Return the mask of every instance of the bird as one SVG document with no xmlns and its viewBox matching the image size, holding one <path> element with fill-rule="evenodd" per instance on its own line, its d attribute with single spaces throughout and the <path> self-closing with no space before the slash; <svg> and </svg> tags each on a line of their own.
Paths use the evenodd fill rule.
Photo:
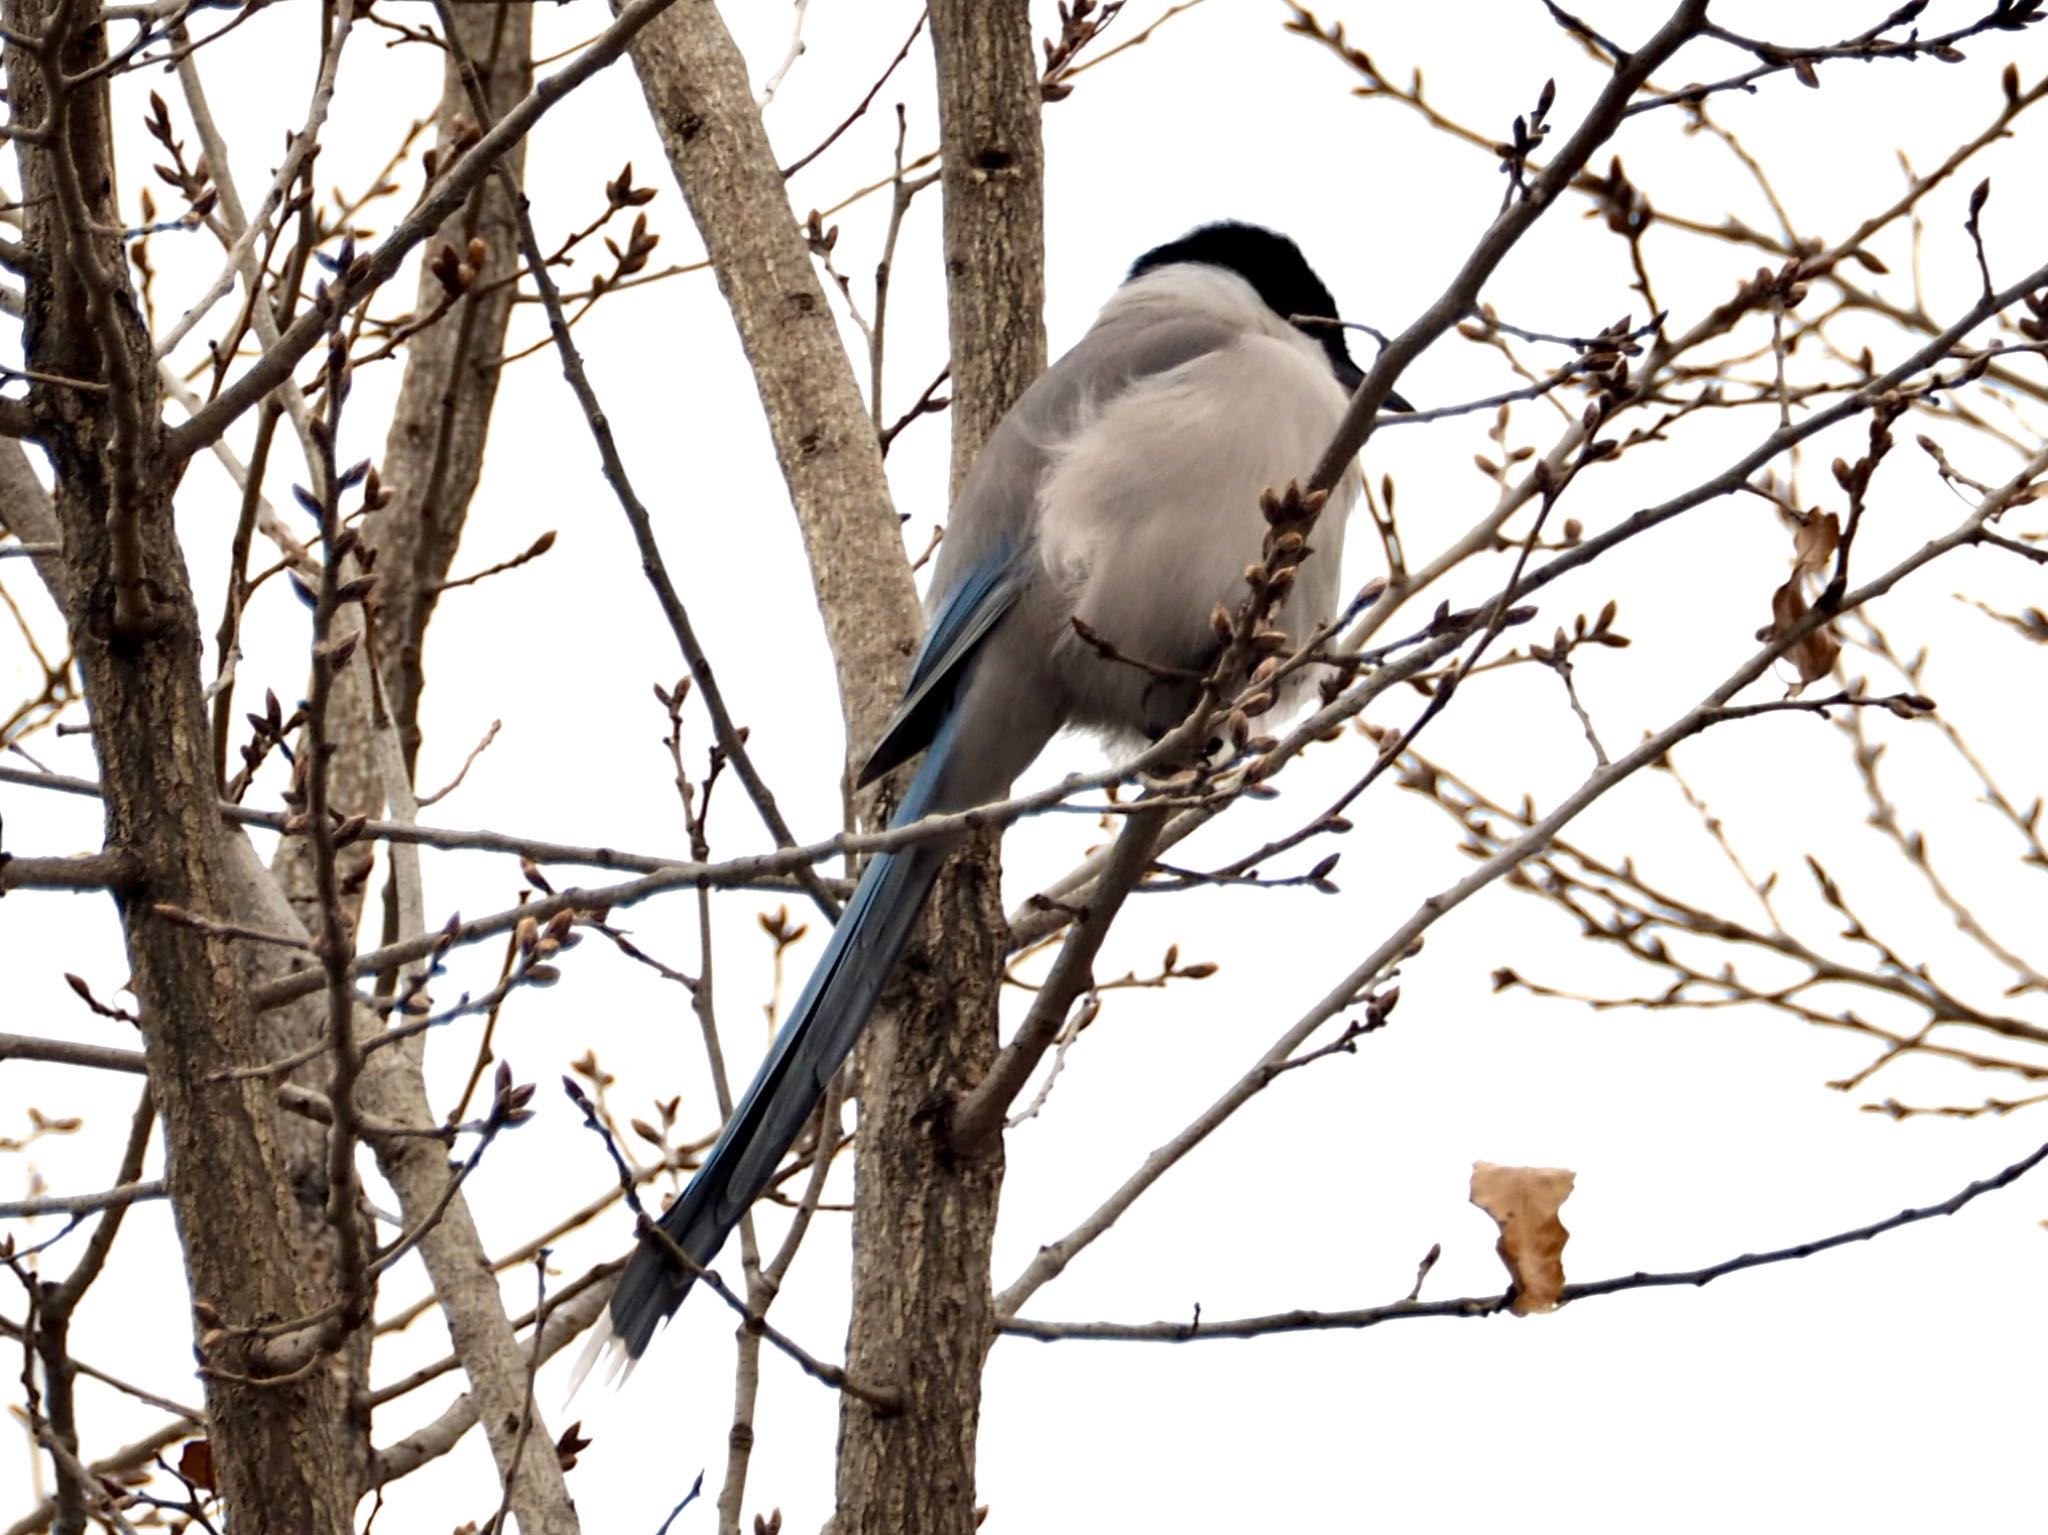
<svg viewBox="0 0 2048 1535">
<path fill-rule="evenodd" d="M 927 596 L 928 628 L 898 708 L 856 778 L 863 787 L 923 753 L 891 825 L 999 800 L 1063 726 L 1092 730 L 1121 750 L 1154 741 L 1189 715 L 1220 644 L 1211 616 L 1261 554 L 1261 493 L 1306 473 L 1330 444 L 1363 373 L 1350 355 L 1332 296 L 1291 238 L 1251 223 L 1221 220 L 1140 255 L 1083 338 L 1020 396 L 981 448 L 950 511 Z M 805 987 L 704 1163 L 657 1224 L 698 1267 L 708 1265 L 796 1140 L 862 1031 L 953 843 L 941 837 L 878 853 L 868 863 Z M 599 1321 L 576 1378 L 609 1348 L 616 1368 L 634 1365 L 697 1277 L 658 1240 L 643 1234 Z M 1278 624 L 1296 645 L 1337 614 L 1343 527 L 1359 478 L 1347 470 L 1316 524 L 1316 555 L 1302 566 Z"/>
</svg>

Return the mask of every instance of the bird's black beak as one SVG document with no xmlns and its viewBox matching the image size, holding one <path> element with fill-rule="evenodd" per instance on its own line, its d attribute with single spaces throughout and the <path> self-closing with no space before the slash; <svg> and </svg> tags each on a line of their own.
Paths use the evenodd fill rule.
<svg viewBox="0 0 2048 1535">
<path fill-rule="evenodd" d="M 1340 384 L 1348 394 L 1355 394 L 1367 375 L 1347 356 L 1334 363 L 1333 370 Z M 1396 392 L 1390 392 L 1383 403 L 1383 409 L 1404 413 L 1412 412 L 1415 408 Z"/>
</svg>

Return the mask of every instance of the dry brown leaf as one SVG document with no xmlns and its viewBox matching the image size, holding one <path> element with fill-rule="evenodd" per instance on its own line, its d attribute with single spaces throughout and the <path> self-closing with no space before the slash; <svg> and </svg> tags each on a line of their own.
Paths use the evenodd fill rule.
<svg viewBox="0 0 2048 1535">
<path fill-rule="evenodd" d="M 1810 513 L 1805 523 L 1796 529 L 1794 575 L 1808 574 L 1817 576 L 1825 572 L 1839 545 L 1840 523 L 1835 514 Z"/>
<path fill-rule="evenodd" d="M 1786 651 L 1785 657 L 1794 667 L 1798 680 L 1790 692 L 1796 694 L 1809 684 L 1831 672 L 1841 646 L 1829 627 L 1824 625 L 1805 634 Z M 1801 577 L 1796 573 L 1772 594 L 1773 622 L 1757 636 L 1766 641 L 1779 637 L 1806 616 L 1810 608 L 1800 588 Z"/>
<path fill-rule="evenodd" d="M 185 1481 L 202 1490 L 213 1491 L 216 1487 L 210 1441 L 199 1439 L 186 1442 L 180 1449 L 178 1471 Z"/>
<path fill-rule="evenodd" d="M 1794 565 L 1788 578 L 1772 595 L 1772 623 L 1757 635 L 1762 640 L 1779 638 L 1809 613 L 1809 606 L 1803 587 L 1806 579 L 1823 580 L 1839 548 L 1841 529 L 1838 517 L 1815 510 L 1795 530 Z M 1787 650 L 1786 657 L 1796 671 L 1798 681 L 1789 691 L 1793 695 L 1832 671 L 1841 646 L 1827 625 L 1804 636 Z M 1839 479 L 1847 470 L 1843 465 L 1837 471 Z"/>
<path fill-rule="evenodd" d="M 1570 1234 L 1560 1220 L 1559 1208 L 1572 1191 L 1576 1176 L 1570 1169 L 1510 1167 L 1480 1161 L 1474 1163 L 1470 1200 L 1493 1217 L 1501 1231 L 1496 1250 L 1509 1271 L 1515 1288 L 1511 1308 L 1518 1315 L 1555 1310 L 1565 1279 L 1561 1253 Z"/>
<path fill-rule="evenodd" d="M 1822 628 L 1810 633 L 1793 646 L 1788 654 L 1799 674 L 1800 688 L 1832 672 L 1841 645 L 1827 628 Z"/>
</svg>

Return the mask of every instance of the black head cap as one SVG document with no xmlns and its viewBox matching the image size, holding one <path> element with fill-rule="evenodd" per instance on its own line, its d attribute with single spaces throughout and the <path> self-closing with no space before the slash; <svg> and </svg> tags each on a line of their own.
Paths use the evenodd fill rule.
<svg viewBox="0 0 2048 1535">
<path fill-rule="evenodd" d="M 1334 299 L 1290 238 L 1259 226 L 1233 221 L 1224 221 L 1201 226 L 1180 239 L 1147 252 L 1132 265 L 1128 280 L 1179 262 L 1223 267 L 1246 279 L 1270 309 L 1291 322 L 1296 315 L 1335 320 L 1338 312 Z M 1364 376 L 1347 350 L 1345 331 L 1333 325 L 1299 326 L 1325 350 L 1337 380 L 1347 390 L 1355 390 Z"/>
</svg>

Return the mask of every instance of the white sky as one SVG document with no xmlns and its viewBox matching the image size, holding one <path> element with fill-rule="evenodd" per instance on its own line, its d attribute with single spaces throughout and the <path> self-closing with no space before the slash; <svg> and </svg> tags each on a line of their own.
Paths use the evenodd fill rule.
<svg viewBox="0 0 2048 1535">
<path fill-rule="evenodd" d="M 980 1478 L 990 1529 L 1626 1528 L 2017 1526 L 2038 1503 L 2044 1199 L 2038 1182 L 1870 1244 L 1688 1290 L 1603 1297 L 1557 1314 L 1187 1346 L 998 1342 L 987 1375 Z M 1571 1278 L 1688 1267 L 1833 1232 L 1945 1197 L 2039 1144 L 2041 1118 L 1890 1122 L 1864 1102 L 1975 1102 L 2014 1084 L 1908 1062 L 1847 1096 L 1825 1086 L 1868 1062 L 1865 1043 L 1750 1014 L 1601 1013 L 1488 989 L 1496 965 L 1562 986 L 1636 992 L 1662 984 L 1594 951 L 1551 909 L 1498 889 L 1453 914 L 1406 968 L 1393 1027 L 1259 1097 L 1026 1308 L 1035 1317 L 1135 1320 L 1375 1304 L 1404 1296 L 1430 1244 L 1444 1245 L 1426 1297 L 1499 1291 L 1491 1222 L 1465 1202 L 1473 1159 L 1573 1167 Z M 1070 345 L 1136 253 L 1213 216 L 1264 220 L 1295 234 L 1350 316 L 1398 330 L 1440 291 L 1499 201 L 1495 165 L 1390 104 L 1354 100 L 1338 63 L 1280 28 L 1280 6 L 1211 0 L 1047 110 L 1050 345 Z M 429 647 L 423 787 L 443 783 L 493 718 L 504 733 L 433 821 L 661 852 L 686 846 L 649 686 L 683 671 L 558 371 L 545 353 L 510 370 L 458 575 L 561 531 L 544 562 L 447 598 Z M 1384 784 L 1356 810 L 1334 897 L 1273 890 L 1133 901 L 1098 971 L 1148 970 L 1168 943 L 1222 968 L 1209 982 L 1113 995 L 1038 1119 L 1011 1137 L 996 1282 L 1073 1225 L 1427 895 L 1464 873 L 1449 821 Z M 800 837 L 827 835 L 839 817 L 837 702 L 791 515 L 716 287 L 702 274 L 607 299 L 576 334 L 731 704 Z M 624 1114 L 680 1091 L 692 1134 L 713 1116 L 685 999 L 590 943 L 568 957 L 565 985 L 511 1002 L 497 1036 L 543 1116 L 493 1149 L 467 1193 L 495 1250 L 608 1185 L 609 1166 L 553 1086 L 568 1060 L 595 1045 Z M 1615 596 L 1633 648 L 1586 655 L 1578 681 L 1610 749 L 1672 718 L 1751 652 L 1790 543 L 1760 500 L 1713 502 L 1544 595 L 1536 637 Z M 1871 832 L 1839 733 L 1794 715 L 1721 729 L 1678 756 L 1755 870 L 1782 870 L 1786 919 L 1819 943 L 1839 925 L 1811 898 L 1800 855 L 1815 852 L 1895 942 L 1986 1005 L 2001 988 Z M 1965 65 L 1833 65 L 1816 93 L 1783 79 L 1715 111 L 1771 164 L 1801 231 L 1836 239 L 1899 186 L 1898 149 L 1923 169 L 1990 118 L 2005 57 L 2032 82 L 2048 64 L 2042 34 L 1970 44 Z M 577 1413 L 595 1442 L 570 1479 L 587 1530 L 652 1530 L 704 1467 L 707 1495 L 675 1528 L 708 1530 L 730 1414 L 731 1317 L 696 1295 L 621 1393 L 588 1390 L 564 1413 L 561 1361 L 541 1381 L 550 1431 Z M 1963 586 L 2009 612 L 2043 597 L 2016 560 L 1946 560 L 1879 610 L 1901 650 L 1935 647 L 1926 685 L 2023 805 L 2039 787 L 2038 651 L 1948 597 Z M 1444 111 L 1500 134 L 1554 74 L 1560 139 L 1599 83 L 1536 3 L 1468 7 L 1326 6 L 1392 76 L 1420 66 Z M 622 162 L 657 187 L 658 265 L 698 246 L 625 66 L 554 110 L 531 142 L 528 182 L 544 242 L 589 220 Z M 1552 803 L 1584 776 L 1590 755 L 1552 677 L 1524 668 L 1480 681 L 1425 737 L 1427 751 L 1501 799 Z M 1902 804 L 1995 930 L 2040 957 L 2041 882 L 1929 736 L 1874 720 Z M 20 894 L 0 909 L 0 1027 L 128 1044 L 71 999 L 67 969 L 109 997 L 125 975 L 110 909 L 98 899 Z M 81 1356 L 180 1399 L 197 1398 L 166 1206 L 139 1207 L 77 1327 Z M 1640 307 L 1614 241 L 1565 202 L 1500 271 L 1487 296 L 1518 325 L 1583 334 Z M 861 95 L 911 27 L 913 4 L 813 0 L 801 58 L 769 113 L 785 161 L 809 148 Z M 258 19 L 205 60 L 245 197 L 256 197 L 311 73 L 308 5 Z M 103 1186 L 126 1128 L 130 1087 L 13 1063 L 0 1074 L 0 1136 L 21 1132 L 27 1107 L 89 1116 L 88 1131 L 0 1160 L 0 1197 Z M 1979 174 L 1995 178 L 1985 226 L 2002 282 L 2048 251 L 2037 150 L 2022 139 L 1928 202 L 1923 267 L 1937 314 L 1975 295 L 1961 202 Z M 769 1353 L 747 1506 L 811 1530 L 829 1514 L 837 1401 Z M 1367 467 L 1395 475 L 1413 564 L 1490 507 L 1485 416 L 1377 437 Z M 1665 887 L 1751 916 L 1667 776 L 1644 775 L 1572 828 L 1579 846 L 1640 865 Z M 435 60 L 365 32 L 346 59 L 320 181 L 358 187 L 435 95 Z M 1704 219 L 1769 216 L 1724 149 L 1663 112 L 1632 124 L 1617 148 L 1658 207 Z M 890 307 L 890 415 L 911 402 L 945 357 L 936 189 L 911 210 Z M 1562 509 L 1595 530 L 1722 467 L 1771 424 L 1751 411 L 1579 484 Z M 908 102 L 913 150 L 937 139 L 922 43 L 865 120 L 791 186 L 798 213 L 887 173 L 895 101 Z M 1859 555 L 1872 571 L 1964 515 L 1912 447 L 1908 419 Z M 1310 755 L 1274 807 L 1243 806 L 1175 858 L 1220 863 L 1303 817 L 1364 765 L 1360 742 Z M 844 1353 L 846 1218 L 819 1220 L 774 1320 L 826 1358 Z M 380 1529 L 432 1529 L 487 1515 L 497 1496 L 476 1436 L 446 1462 L 395 1488 Z M 726 899 L 717 970 L 727 1050 L 743 1061 L 770 983 L 757 896 Z M 1648 241 L 1664 304 L 1688 324 L 1759 263 L 1661 230 Z M 305 612 L 273 584 L 252 607 L 242 698 L 301 692 Z M 179 516 L 208 628 L 217 612 L 234 498 L 209 462 L 189 475 Z M 9 851 L 48 854 L 97 844 L 94 807 L 0 786 Z M 944 422 L 921 422 L 888 460 L 913 548 L 944 509 Z M 1720 5 L 1724 25 L 1786 41 L 1830 41 L 1882 15 L 1878 4 Z M 511 861 L 427 854 L 429 913 L 495 911 L 519 888 Z M 1453 340 L 1404 376 L 1402 392 L 1428 406 L 1513 386 L 1496 358 Z M 1090 820 L 1029 822 L 1005 849 L 1015 897 L 1058 874 L 1099 835 Z M 621 917 L 647 949 L 694 969 L 694 907 L 678 898 Z M 359 376 L 342 457 L 379 453 L 395 365 Z M 865 302 L 886 208 L 875 198 L 844 216 L 839 261 Z M 88 1456 L 128 1440 L 158 1417 L 87 1384 Z M 728 7 L 760 79 L 782 58 L 788 6 Z M 159 298 L 196 292 L 218 253 L 159 237 Z M 544 54 L 596 32 L 603 9 L 583 0 L 538 13 Z M 1862 443 L 1861 423 L 1808 450 L 1803 499 L 1836 506 L 1827 460 Z M 476 1037 L 467 1023 L 434 1044 L 436 1102 L 460 1088 Z M 559 1250 L 564 1277 L 626 1243 L 623 1212 Z M 713 823 L 720 855 L 765 845 L 730 784 Z M 1958 466 L 1995 481 L 2013 466 L 1992 443 L 1947 429 Z M 379 1347 L 380 1380 L 442 1351 L 436 1327 Z M 1609 1 L 1581 14 L 1628 42 L 1665 9 Z M 29 1456 L 0 1453 L 0 1515 L 26 1500 Z M 446 1400 L 425 1392 L 377 1417 L 388 1443 Z M 443 993 L 489 985 L 495 948 L 463 955 Z M 1549 446 L 1555 412 L 1520 406 L 1510 440 Z M 52 768 L 91 772 L 83 742 L 31 742 Z M 1734 55 L 1703 48 L 1664 79 L 1728 74 Z M 1350 538 L 1350 585 L 1379 569 L 1365 523 Z M 152 146 L 133 134 L 122 180 L 130 209 Z M 1095 761 L 1078 742 L 1049 755 L 1041 776 Z M 1910 252 L 1895 229 L 1875 249 L 1902 275 Z M 1978 7 L 1935 3 L 1928 30 L 1960 23 Z M 123 82 L 123 124 L 139 113 L 150 79 Z M 424 1282 L 410 1263 L 385 1291 L 401 1301 Z M 1477 574 L 1442 595 L 1468 602 L 1493 589 Z M 1162 7 L 1132 0 L 1125 35 Z"/>
</svg>

